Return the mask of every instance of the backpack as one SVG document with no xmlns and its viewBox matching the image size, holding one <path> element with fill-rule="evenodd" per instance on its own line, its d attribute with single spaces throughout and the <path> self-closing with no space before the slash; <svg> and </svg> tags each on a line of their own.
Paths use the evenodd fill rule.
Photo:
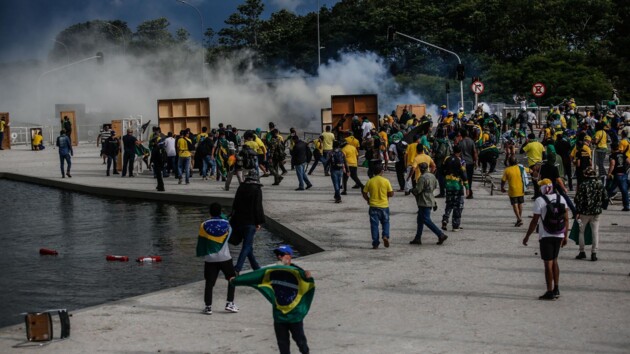
<svg viewBox="0 0 630 354">
<path fill-rule="evenodd" d="M 560 195 L 556 193 L 556 200 L 552 203 L 546 195 L 542 195 L 542 196 L 546 203 L 546 211 L 545 216 L 542 221 L 543 229 L 548 233 L 553 235 L 557 235 L 563 233 L 567 226 L 565 222 L 566 206 L 561 202 Z"/>
<path fill-rule="evenodd" d="M 257 155 L 255 151 L 248 146 L 244 145 L 241 150 L 238 154 L 239 159 L 240 157 L 242 168 L 245 169 L 255 169 L 256 167 L 256 163 Z"/>
<path fill-rule="evenodd" d="M 345 159 L 344 155 L 342 151 L 337 149 L 338 150 L 333 151 L 332 155 L 331 162 L 332 167 L 338 168 L 342 168 L 344 164 L 344 159 Z"/>
<path fill-rule="evenodd" d="M 405 153 L 406 153 L 407 147 L 408 144 L 405 142 L 401 140 L 395 144 L 396 147 L 396 151 L 399 159 L 402 160 Z"/>
</svg>

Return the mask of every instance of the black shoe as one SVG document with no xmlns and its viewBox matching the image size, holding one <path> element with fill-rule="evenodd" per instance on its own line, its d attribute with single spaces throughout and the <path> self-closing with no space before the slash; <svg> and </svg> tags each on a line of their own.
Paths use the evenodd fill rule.
<svg viewBox="0 0 630 354">
<path fill-rule="evenodd" d="M 340 193 L 342 195 L 347 195 L 347 192 L 345 191 Z"/>
<path fill-rule="evenodd" d="M 555 300 L 555 296 L 553 291 L 547 291 L 546 293 L 539 297 L 539 300 Z"/>
<path fill-rule="evenodd" d="M 385 238 L 384 236 L 383 241 L 384 247 L 387 248 L 389 247 L 389 238 Z"/>
<path fill-rule="evenodd" d="M 296 188 L 295 191 L 302 191 L 306 189 L 303 188 Z"/>
<path fill-rule="evenodd" d="M 411 241 L 410 240 L 409 244 L 413 244 L 420 245 L 422 244 L 421 239 L 415 239 Z"/>
<path fill-rule="evenodd" d="M 586 257 L 586 256 L 585 252 L 581 252 L 574 258 L 577 259 L 585 259 Z"/>
<path fill-rule="evenodd" d="M 113 174 L 116 175 L 121 174 L 119 172 L 115 171 L 114 170 Z"/>
<path fill-rule="evenodd" d="M 448 237 L 448 236 L 444 234 L 438 238 L 437 246 L 438 245 L 442 245 L 446 240 Z"/>
<path fill-rule="evenodd" d="M 597 261 L 598 259 L 596 255 L 596 253 L 592 253 L 591 256 L 591 261 Z"/>
<path fill-rule="evenodd" d="M 341 203 L 341 199 L 337 199 L 336 198 L 335 203 Z"/>
<path fill-rule="evenodd" d="M 166 190 L 164 189 L 158 189 L 156 188 L 157 191 L 163 192 Z"/>
<path fill-rule="evenodd" d="M 66 173 L 67 177 L 70 178 L 72 177 L 70 173 Z"/>
<path fill-rule="evenodd" d="M 558 288 L 555 288 L 553 291 L 554 298 L 556 298 L 556 299 L 560 297 L 560 293 Z"/>
<path fill-rule="evenodd" d="M 622 211 L 630 211 L 630 208 L 623 208 Z"/>
<path fill-rule="evenodd" d="M 108 172 L 107 171 L 106 176 L 110 176 L 110 173 Z"/>
<path fill-rule="evenodd" d="M 307 189 L 307 190 L 313 187 L 313 186 L 314 185 L 311 184 L 307 185 L 305 189 Z"/>
<path fill-rule="evenodd" d="M 445 231 L 447 230 L 447 223 L 445 223 L 443 222 L 441 226 L 441 229 Z"/>
</svg>

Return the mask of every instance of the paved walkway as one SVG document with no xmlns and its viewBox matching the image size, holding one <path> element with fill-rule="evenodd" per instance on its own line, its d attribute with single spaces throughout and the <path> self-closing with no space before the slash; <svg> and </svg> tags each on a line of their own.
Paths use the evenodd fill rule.
<svg viewBox="0 0 630 354">
<path fill-rule="evenodd" d="M 351 189 L 341 204 L 334 204 L 331 181 L 318 169 L 312 179 L 315 187 L 310 191 L 296 192 L 297 182 L 294 173 L 289 173 L 280 186 L 271 186 L 271 179 L 263 179 L 266 214 L 304 236 L 326 251 L 296 260 L 302 267 L 312 270 L 317 286 L 315 299 L 305 322 L 305 330 L 313 353 L 626 353 L 630 351 L 630 225 L 630 219 L 617 204 L 602 216 L 601 226 L 602 237 L 598 262 L 573 260 L 578 248 L 572 243 L 561 251 L 560 260 L 562 297 L 553 303 L 536 300 L 544 291 L 544 276 L 535 238 L 527 248 L 520 244 L 526 228 L 515 228 L 507 196 L 473 185 L 476 199 L 466 200 L 461 233 L 448 232 L 449 238 L 443 246 L 434 245 L 438 239 L 425 228 L 422 247 L 408 245 L 415 232 L 416 207 L 414 199 L 397 193 L 391 201 L 392 246 L 388 249 L 371 250 L 367 206 L 357 190 Z M 253 289 L 237 288 L 236 301 L 242 311 L 236 315 L 217 311 L 211 316 L 202 315 L 203 282 L 192 284 L 73 312 L 71 338 L 49 344 L 44 351 L 58 353 L 273 353 L 277 351 L 272 323 L 271 306 Z M 106 187 L 123 190 L 127 195 L 142 190 L 156 194 L 154 180 L 147 175 L 126 179 L 106 177 L 95 147 L 79 146 L 73 159 L 72 179 L 60 179 L 57 152 L 51 148 L 37 153 L 21 148 L 0 152 L 0 172 L 43 178 L 52 183 L 73 183 L 91 188 Z M 221 191 L 222 184 L 193 179 L 190 185 L 177 185 L 174 179 L 168 179 L 166 195 L 173 198 L 186 193 L 211 197 L 231 197 L 235 191 Z M 25 340 L 24 325 L 0 328 L 0 353 L 34 353 L 32 348 L 12 348 Z M 526 200 L 525 216 L 531 215 L 532 201 Z M 439 211 L 432 216 L 437 223 L 444 206 L 440 199 Z M 223 294 L 226 282 L 218 281 L 217 294 Z M 385 175 L 395 183 L 395 176 L 390 173 Z M 365 171 L 360 171 L 361 179 L 366 180 Z"/>
</svg>

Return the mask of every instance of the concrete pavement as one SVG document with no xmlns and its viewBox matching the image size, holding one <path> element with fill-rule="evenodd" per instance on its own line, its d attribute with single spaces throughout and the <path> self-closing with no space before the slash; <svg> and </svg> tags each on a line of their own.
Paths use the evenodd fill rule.
<svg viewBox="0 0 630 354">
<path fill-rule="evenodd" d="M 415 232 L 416 207 L 414 198 L 397 193 L 391 200 L 391 247 L 372 250 L 366 204 L 358 190 L 351 189 L 341 204 L 334 204 L 331 181 L 319 167 L 311 179 L 315 188 L 296 193 L 297 179 L 291 171 L 279 186 L 271 186 L 271 179 L 262 179 L 266 214 L 291 231 L 290 236 L 301 236 L 326 251 L 297 259 L 296 263 L 314 273 L 317 289 L 311 310 L 305 321 L 305 331 L 313 353 L 575 353 L 579 352 L 626 353 L 630 350 L 630 233 L 630 218 L 615 205 L 601 217 L 601 242 L 598 262 L 573 260 L 578 248 L 572 242 L 559 253 L 561 299 L 551 302 L 536 300 L 545 291 L 543 267 L 534 238 L 526 248 L 520 244 L 528 225 L 515 229 L 513 215 L 507 196 L 473 184 L 475 199 L 465 201 L 461 232 L 447 232 L 449 238 L 443 246 L 434 245 L 438 238 L 425 228 L 422 246 L 408 245 Z M 73 312 L 71 338 L 45 345 L 44 351 L 54 353 L 277 353 L 270 304 L 252 288 L 238 288 L 236 298 L 241 313 L 229 314 L 219 310 L 211 316 L 202 315 L 203 281 Z M 199 203 L 216 198 L 228 204 L 236 189 L 236 182 L 229 193 L 222 190 L 223 183 L 194 178 L 189 186 L 179 184 L 172 178 L 166 181 L 166 193 L 155 192 L 155 182 L 148 174 L 133 178 L 107 177 L 96 148 L 82 145 L 75 149 L 71 179 L 60 179 L 57 151 L 50 148 L 37 152 L 19 148 L 0 152 L 0 171 L 4 177 L 32 181 L 56 186 L 86 189 L 102 194 L 123 195 L 176 201 L 191 192 Z M 24 325 L 0 328 L 0 353 L 33 353 L 33 348 L 13 348 L 25 340 Z M 439 209 L 432 219 L 438 224 L 445 202 L 439 199 Z M 224 294 L 225 282 L 219 280 L 215 294 Z M 531 215 L 532 202 L 527 199 L 524 216 Z M 386 175 L 397 190 L 395 175 L 389 171 Z M 360 179 L 367 180 L 365 171 L 360 169 Z"/>
</svg>

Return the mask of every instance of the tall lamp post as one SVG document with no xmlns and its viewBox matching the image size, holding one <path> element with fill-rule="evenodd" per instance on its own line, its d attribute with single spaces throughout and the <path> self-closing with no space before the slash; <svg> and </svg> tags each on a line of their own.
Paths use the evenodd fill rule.
<svg viewBox="0 0 630 354">
<path fill-rule="evenodd" d="M 199 9 L 191 4 L 183 0 L 178 0 L 176 1 L 180 3 L 188 6 L 196 10 L 197 13 L 199 17 L 201 34 L 201 40 L 200 38 L 201 44 L 201 69 L 202 77 L 205 83 L 204 66 L 205 68 L 205 55 L 203 49 L 203 39 L 204 33 L 203 18 L 201 13 Z"/>
<path fill-rule="evenodd" d="M 317 0 L 317 37 L 318 57 L 318 71 L 321 64 L 321 52 L 320 33 L 320 4 L 319 0 Z"/>
<path fill-rule="evenodd" d="M 457 79 L 460 81 L 460 91 L 461 103 L 460 107 L 464 107 L 463 85 L 464 73 L 464 68 L 460 58 L 457 54 L 451 51 L 433 44 L 416 38 L 397 31 L 393 26 L 389 26 L 387 36 L 388 41 L 392 41 L 395 34 L 399 35 L 404 37 L 418 42 L 446 52 L 451 54 L 455 56 L 458 61 L 458 65 L 457 69 L 458 75 Z"/>
<path fill-rule="evenodd" d="M 125 55 L 125 51 L 126 43 L 123 30 L 119 27 L 109 22 L 105 21 L 98 21 L 98 22 L 112 27 L 116 29 L 120 32 L 122 41 L 123 43 L 122 47 L 123 49 L 123 56 Z"/>
<path fill-rule="evenodd" d="M 64 48 L 66 52 L 67 56 L 67 64 L 71 63 L 70 62 L 69 51 L 66 45 L 62 42 L 55 39 L 53 39 L 51 40 L 62 45 Z"/>
</svg>

